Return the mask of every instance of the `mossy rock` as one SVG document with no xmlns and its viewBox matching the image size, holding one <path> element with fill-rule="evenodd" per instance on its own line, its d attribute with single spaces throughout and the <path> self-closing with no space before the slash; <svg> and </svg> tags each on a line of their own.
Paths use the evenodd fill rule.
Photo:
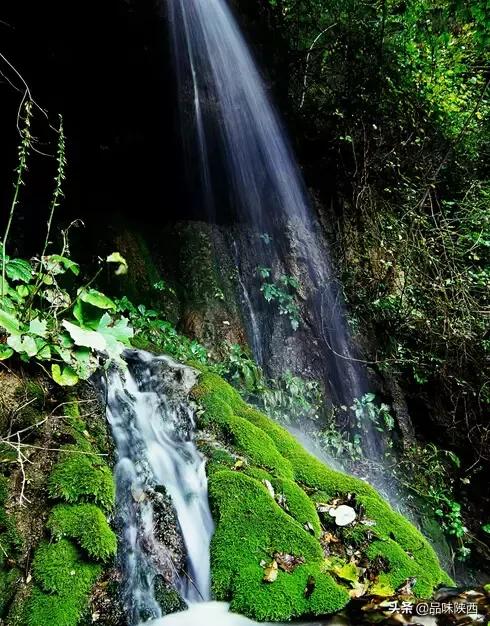
<svg viewBox="0 0 490 626">
<path fill-rule="evenodd" d="M 114 507 L 115 489 L 111 470 L 103 460 L 97 455 L 84 450 L 80 450 L 73 446 L 65 446 L 60 453 L 61 459 L 55 466 L 49 477 L 48 484 L 49 493 L 52 498 L 64 500 L 69 503 L 84 501 L 92 502 L 109 511 Z"/>
<path fill-rule="evenodd" d="M 333 614 L 349 603 L 349 582 L 331 572 L 319 539 L 323 531 L 331 531 L 347 543 L 353 540 L 363 552 L 363 557 L 376 565 L 377 587 L 393 593 L 409 578 L 417 578 L 413 592 L 416 597 L 428 599 L 439 584 L 447 584 L 452 581 L 441 568 L 435 553 L 425 537 L 409 522 L 384 501 L 375 489 L 363 481 L 333 470 L 305 451 L 290 433 L 262 413 L 246 404 L 235 390 L 218 376 L 201 367 L 200 381 L 191 394 L 203 409 L 199 426 L 211 433 L 228 452 L 228 456 L 222 451 L 212 454 L 208 472 L 210 500 L 216 525 L 211 547 L 212 585 L 216 599 L 230 602 L 232 610 L 262 621 L 282 621 L 300 617 Z M 329 515 L 319 518 L 316 503 L 332 503 L 335 499 L 350 502 L 374 525 L 363 526 L 360 514 L 353 525 L 340 530 Z M 273 583 L 264 581 L 264 566 L 281 553 L 295 557 L 296 565 L 291 571 L 279 571 Z M 242 462 L 234 463 L 234 455 L 238 455 Z"/>
<path fill-rule="evenodd" d="M 78 548 L 70 541 L 62 538 L 60 541 L 52 543 L 43 542 L 37 550 L 33 562 L 33 574 L 36 582 L 42 590 L 48 593 L 57 593 L 58 595 L 85 594 L 89 593 L 93 584 L 103 570 L 99 564 L 84 561 Z"/>
<path fill-rule="evenodd" d="M 93 504 L 86 503 L 74 505 L 62 504 L 56 505 L 51 512 L 47 525 L 54 538 L 58 540 L 65 537 L 72 539 L 79 545 L 88 556 L 101 561 L 107 561 L 115 556 L 117 548 L 117 539 L 101 509 Z"/>
</svg>

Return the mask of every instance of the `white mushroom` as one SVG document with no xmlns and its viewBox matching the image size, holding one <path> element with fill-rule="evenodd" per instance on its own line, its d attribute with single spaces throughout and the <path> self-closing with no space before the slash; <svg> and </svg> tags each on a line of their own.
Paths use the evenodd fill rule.
<svg viewBox="0 0 490 626">
<path fill-rule="evenodd" d="M 335 521 L 338 526 L 345 526 L 353 522 L 356 518 L 356 514 L 355 510 L 351 507 L 346 505 L 340 505 L 335 511 Z"/>
</svg>

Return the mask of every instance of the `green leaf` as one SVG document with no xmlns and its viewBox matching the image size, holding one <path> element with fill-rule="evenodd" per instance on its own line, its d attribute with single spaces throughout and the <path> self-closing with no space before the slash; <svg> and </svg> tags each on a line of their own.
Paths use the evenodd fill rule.
<svg viewBox="0 0 490 626">
<path fill-rule="evenodd" d="M 118 265 L 115 271 L 115 275 L 122 275 L 126 274 L 128 270 L 128 266 L 127 262 L 123 256 L 118 252 L 114 252 L 108 256 L 106 260 L 109 263 L 117 263 Z"/>
<path fill-rule="evenodd" d="M 6 344 L 0 344 L 0 361 L 5 360 L 9 358 L 14 354 L 14 350 L 10 347 L 5 345 Z"/>
<path fill-rule="evenodd" d="M 26 353 L 28 357 L 32 357 L 37 354 L 38 350 L 35 340 L 32 336 L 28 335 L 21 336 L 20 334 L 11 334 L 7 339 L 7 344 L 14 350 L 18 353 Z"/>
<path fill-rule="evenodd" d="M 46 268 L 48 272 L 54 275 L 65 273 L 67 271 L 71 271 L 74 275 L 78 276 L 80 272 L 80 268 L 79 265 L 68 258 L 57 254 L 43 257 L 43 263 Z"/>
<path fill-rule="evenodd" d="M 448 456 L 456 467 L 459 468 L 461 467 L 461 461 L 457 455 L 454 452 L 450 451 L 446 451 L 447 456 Z"/>
<path fill-rule="evenodd" d="M 490 534 L 490 523 L 486 523 L 488 524 L 481 525 L 483 526 L 481 527 L 484 532 Z"/>
<path fill-rule="evenodd" d="M 90 349 L 81 347 L 76 349 L 72 352 L 73 360 L 73 366 L 77 374 L 81 379 L 86 380 L 94 373 L 98 366 L 98 361 L 93 355 Z"/>
<path fill-rule="evenodd" d="M 79 378 L 75 371 L 70 366 L 66 365 L 62 368 L 57 364 L 53 364 L 51 368 L 51 373 L 53 378 L 56 383 L 62 386 L 73 386 L 77 384 L 79 380 Z"/>
<path fill-rule="evenodd" d="M 358 570 L 354 563 L 349 563 L 339 568 L 334 570 L 337 575 L 344 580 L 351 582 L 357 582 L 359 578 Z"/>
<path fill-rule="evenodd" d="M 4 328 L 8 333 L 14 334 L 19 332 L 20 325 L 18 320 L 15 315 L 4 310 L 0 309 L 0 327 Z"/>
<path fill-rule="evenodd" d="M 16 287 L 16 291 L 20 298 L 24 299 L 25 298 L 29 295 L 29 289 L 26 285 L 22 284 L 23 285 L 19 285 Z"/>
<path fill-rule="evenodd" d="M 50 361 L 52 356 L 50 346 L 46 344 L 41 345 L 37 342 L 42 340 L 38 340 L 36 343 L 38 347 L 38 352 L 36 356 L 37 359 Z"/>
<path fill-rule="evenodd" d="M 29 328 L 29 332 L 32 334 L 42 338 L 46 338 L 47 334 L 47 323 L 45 320 L 41 320 L 37 317 L 30 321 Z"/>
<path fill-rule="evenodd" d="M 110 336 L 122 343 L 129 346 L 130 344 L 130 340 L 134 335 L 134 330 L 129 324 L 128 318 L 122 317 L 115 322 L 107 312 L 101 319 L 97 330 L 105 336 Z"/>
<path fill-rule="evenodd" d="M 113 300 L 112 300 L 99 291 L 92 289 L 81 289 L 78 295 L 79 299 L 100 309 L 107 310 L 116 310 L 116 305 Z"/>
<path fill-rule="evenodd" d="M 29 283 L 32 278 L 32 267 L 30 263 L 24 260 L 20 259 L 13 259 L 8 262 L 6 266 L 6 273 L 9 278 L 14 281 L 20 281 L 25 283 Z"/>
<path fill-rule="evenodd" d="M 62 323 L 67 330 L 76 345 L 90 348 L 96 351 L 106 351 L 107 347 L 106 340 L 100 333 L 96 331 L 83 329 L 76 325 L 64 319 Z"/>
</svg>

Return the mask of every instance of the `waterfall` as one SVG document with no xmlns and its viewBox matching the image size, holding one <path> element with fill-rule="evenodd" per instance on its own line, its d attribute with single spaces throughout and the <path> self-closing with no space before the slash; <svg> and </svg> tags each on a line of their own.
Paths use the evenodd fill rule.
<svg viewBox="0 0 490 626">
<path fill-rule="evenodd" d="M 255 234 L 253 256 L 256 265 L 274 266 L 278 273 L 287 273 L 293 258 L 296 272 L 301 280 L 307 301 L 308 318 L 305 323 L 313 337 L 312 342 L 321 343 L 331 395 L 346 405 L 365 392 L 364 374 L 352 357 L 342 298 L 331 267 L 329 256 L 286 135 L 271 104 L 253 59 L 231 13 L 224 0 L 171 0 L 169 6 L 179 90 L 181 95 L 182 131 L 191 166 L 195 168 L 197 159 L 198 179 L 195 183 L 198 203 L 207 208 L 211 220 L 220 209 L 235 213 L 238 219 L 249 225 Z M 255 336 L 257 312 L 250 314 L 248 303 L 244 314 L 250 320 L 251 346 L 263 345 L 263 336 Z M 250 294 L 251 288 L 242 286 L 253 282 L 254 267 L 245 276 L 238 262 L 242 290 Z M 267 351 L 262 347 L 254 352 L 258 360 Z M 282 358 L 276 351 L 274 358 Z"/>
<path fill-rule="evenodd" d="M 207 209 L 209 220 L 220 214 L 232 214 L 247 230 L 247 239 L 240 245 L 231 241 L 231 256 L 236 260 L 243 307 L 251 344 L 257 361 L 280 372 L 296 364 L 296 373 L 311 372 L 323 380 L 329 396 L 335 404 L 350 406 L 354 398 L 361 398 L 368 389 L 364 368 L 355 356 L 346 317 L 342 291 L 332 269 L 325 237 L 312 206 L 286 134 L 272 105 L 252 55 L 225 0 L 169 0 L 169 12 L 179 96 L 183 140 L 196 202 Z M 300 330 L 296 333 L 282 331 L 286 320 L 264 302 L 257 283 L 257 266 L 270 267 L 274 275 L 294 275 L 301 285 L 302 315 Z M 366 423 L 364 441 L 370 456 L 379 456 L 377 435 L 372 424 Z"/>
<path fill-rule="evenodd" d="M 120 538 L 119 557 L 122 580 L 121 586 L 125 612 L 131 626 L 145 620 L 163 617 L 157 596 L 157 584 L 159 580 L 178 590 L 187 604 L 210 599 L 210 577 L 209 546 L 214 527 L 209 509 L 204 461 L 192 440 L 194 429 L 194 409 L 186 396 L 198 378 L 194 369 L 180 365 L 166 357 L 154 357 L 143 352 L 132 351 L 127 354 L 128 367 L 126 371 L 112 370 L 104 384 L 107 416 L 114 439 L 117 457 L 115 472 L 117 504 L 117 520 Z M 163 509 L 167 521 L 163 530 L 157 513 Z M 183 539 L 184 546 L 179 546 L 180 534 Z M 164 495 L 171 500 L 166 502 Z"/>
</svg>

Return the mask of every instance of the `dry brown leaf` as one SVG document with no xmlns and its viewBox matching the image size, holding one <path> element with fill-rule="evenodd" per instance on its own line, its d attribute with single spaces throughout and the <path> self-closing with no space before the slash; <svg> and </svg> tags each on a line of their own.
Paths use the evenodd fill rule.
<svg viewBox="0 0 490 626">
<path fill-rule="evenodd" d="M 286 572 L 291 572 L 299 565 L 304 563 L 305 559 L 302 557 L 296 557 L 292 555 L 284 553 L 276 553 L 274 556 L 275 561 L 280 569 Z"/>
<path fill-rule="evenodd" d="M 263 582 L 272 583 L 276 581 L 278 574 L 278 565 L 276 561 L 277 560 L 273 560 L 264 570 Z"/>
</svg>

